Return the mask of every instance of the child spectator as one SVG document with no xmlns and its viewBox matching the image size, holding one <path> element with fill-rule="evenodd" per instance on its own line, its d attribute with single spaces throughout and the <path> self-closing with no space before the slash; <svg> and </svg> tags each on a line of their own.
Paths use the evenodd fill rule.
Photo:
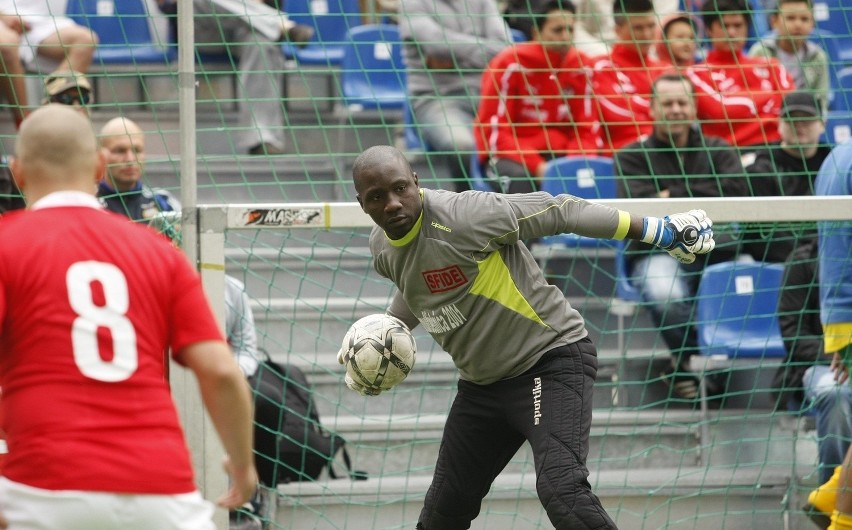
<svg viewBox="0 0 852 530">
<path fill-rule="evenodd" d="M 705 29 L 712 45 L 704 63 L 692 67 L 687 72 L 697 91 L 698 114 L 705 135 L 721 137 L 736 147 L 750 151 L 770 143 L 779 141 L 778 118 L 783 96 L 794 87 L 793 80 L 784 68 L 774 59 L 748 57 L 742 52 L 747 39 L 750 23 L 749 8 L 744 0 L 705 0 L 701 10 Z"/>
<path fill-rule="evenodd" d="M 573 32 L 575 20 L 575 6 L 568 0 L 545 0 L 532 15 L 532 40 L 506 48 L 491 60 L 482 77 L 478 115 L 474 123 L 479 159 L 495 191 L 517 193 L 536 191 L 548 160 L 558 156 L 583 152 L 583 142 L 591 143 L 591 153 L 598 153 L 589 120 L 583 118 L 583 104 L 579 98 L 564 97 L 556 74 L 565 59 L 573 58 L 579 67 L 582 54 L 573 47 Z"/>
<path fill-rule="evenodd" d="M 650 51 L 653 46 L 657 22 L 652 0 L 614 0 L 613 11 L 616 40 L 609 55 L 602 56 L 592 59 L 588 73 L 571 69 L 562 76 L 564 89 L 574 95 L 585 95 L 588 107 L 600 124 L 600 135 L 604 147 L 603 154 L 610 157 L 618 149 L 651 133 L 652 121 L 649 114 L 651 86 L 653 81 L 662 71 L 662 64 L 650 57 Z"/>
<path fill-rule="evenodd" d="M 658 31 L 659 35 L 654 49 L 657 60 L 664 64 L 670 65 L 676 68 L 686 68 L 695 65 L 698 52 L 697 36 L 698 32 L 698 22 L 691 16 L 681 11 L 664 18 Z"/>
<path fill-rule="evenodd" d="M 774 31 L 763 38 L 749 50 L 749 55 L 755 57 L 769 57 L 776 58 L 790 74 L 797 89 L 811 91 L 819 100 L 824 113 L 827 109 L 829 85 L 829 60 L 826 51 L 813 41 L 808 40 L 815 27 L 813 8 L 810 0 L 778 0 L 777 11 L 769 18 Z"/>
</svg>

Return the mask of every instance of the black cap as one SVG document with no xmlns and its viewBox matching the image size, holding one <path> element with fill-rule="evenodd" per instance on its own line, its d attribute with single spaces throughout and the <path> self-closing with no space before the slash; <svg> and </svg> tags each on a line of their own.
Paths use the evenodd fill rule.
<svg viewBox="0 0 852 530">
<path fill-rule="evenodd" d="M 819 102 L 812 93 L 803 91 L 797 91 L 788 94 L 784 97 L 781 112 L 781 118 L 801 118 L 806 117 L 821 118 L 821 110 Z M 799 116 L 792 116 L 793 112 L 801 114 Z"/>
</svg>

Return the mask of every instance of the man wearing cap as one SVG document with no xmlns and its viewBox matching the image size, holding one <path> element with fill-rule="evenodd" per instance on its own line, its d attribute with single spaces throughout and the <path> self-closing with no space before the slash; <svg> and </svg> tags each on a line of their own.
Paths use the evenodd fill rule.
<svg viewBox="0 0 852 530">
<path fill-rule="evenodd" d="M 749 174 L 749 182 L 752 194 L 759 197 L 774 196 L 808 196 L 814 194 L 816 174 L 830 152 L 830 147 L 820 144 L 825 127 L 819 101 L 811 91 L 796 91 L 788 94 L 783 99 L 779 124 L 780 141 L 758 151 L 754 162 L 746 168 Z M 746 242 L 746 251 L 759 261 L 784 262 L 796 246 L 816 236 L 814 231 L 794 233 L 790 231 L 775 231 L 769 238 L 765 232 L 757 234 L 756 240 Z"/>
<path fill-rule="evenodd" d="M 45 79 L 45 96 L 41 104 L 56 103 L 74 107 L 88 116 L 88 108 L 94 101 L 92 86 L 84 74 L 76 71 L 65 71 L 52 74 Z"/>
</svg>

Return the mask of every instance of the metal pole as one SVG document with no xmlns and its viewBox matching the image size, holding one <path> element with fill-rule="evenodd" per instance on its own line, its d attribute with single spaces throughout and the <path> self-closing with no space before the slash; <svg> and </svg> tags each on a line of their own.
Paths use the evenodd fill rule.
<svg viewBox="0 0 852 530">
<path fill-rule="evenodd" d="M 182 211 L 182 249 L 191 263 L 198 264 L 201 251 L 199 247 L 197 195 L 196 96 L 194 17 L 193 0 L 178 0 L 178 70 L 177 74 L 178 88 L 180 160 L 180 176 Z M 190 449 L 198 487 L 202 495 L 209 501 L 213 501 L 227 489 L 227 478 L 222 467 L 224 452 L 212 424 L 204 409 L 196 380 L 188 370 L 177 368 L 171 370 L 171 384 L 175 401 L 182 418 L 188 445 Z M 213 307 L 220 319 L 220 323 L 224 323 L 224 282 L 222 269 L 211 276 L 202 269 L 202 280 Z M 218 530 L 228 530 L 228 513 L 218 509 L 214 519 Z"/>
</svg>

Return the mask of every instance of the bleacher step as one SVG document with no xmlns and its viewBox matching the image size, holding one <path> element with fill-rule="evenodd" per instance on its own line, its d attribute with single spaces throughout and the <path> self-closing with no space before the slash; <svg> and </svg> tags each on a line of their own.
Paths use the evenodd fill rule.
<svg viewBox="0 0 852 530">
<path fill-rule="evenodd" d="M 784 508 L 790 482 L 790 469 L 785 467 L 733 468 L 710 468 L 682 466 L 651 469 L 596 470 L 589 478 L 592 488 L 621 529 L 673 528 L 673 522 L 680 528 L 743 530 L 783 528 Z M 366 528 L 364 524 L 369 521 L 369 528 L 400 529 L 414 527 L 431 479 L 428 475 L 378 476 L 364 481 L 335 480 L 310 483 L 293 483 L 279 486 L 275 520 L 285 528 L 308 528 L 319 530 Z M 535 490 L 535 475 L 529 473 L 503 473 L 495 481 L 483 504 L 483 516 L 473 522 L 472 529 L 493 530 L 503 528 L 551 528 Z"/>
</svg>

